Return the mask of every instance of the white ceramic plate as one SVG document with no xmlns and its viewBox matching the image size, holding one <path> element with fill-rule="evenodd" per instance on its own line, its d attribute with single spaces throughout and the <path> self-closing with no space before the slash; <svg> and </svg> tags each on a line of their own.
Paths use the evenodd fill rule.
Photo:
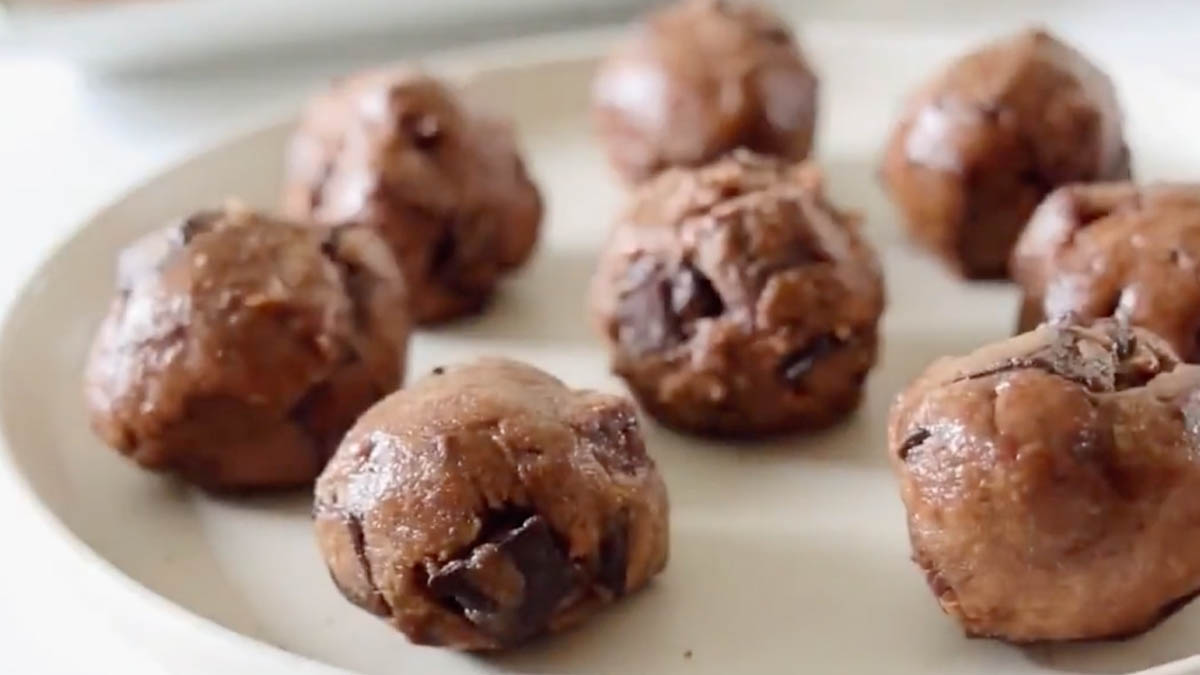
<svg viewBox="0 0 1200 675">
<path fill-rule="evenodd" d="M 174 216 L 235 194 L 264 207 L 275 202 L 286 123 L 241 136 L 154 178 L 94 217 L 48 259 L 15 303 L 0 344 L 0 418 L 7 461 L 65 536 L 80 543 L 80 573 L 122 626 L 169 662 L 201 672 L 427 673 L 542 672 L 608 673 L 851 672 L 922 673 L 1127 672 L 1179 661 L 1170 672 L 1183 672 L 1200 635 L 1200 604 L 1194 604 L 1141 638 L 1119 643 L 1019 648 L 967 638 L 941 613 L 909 559 L 903 514 L 884 456 L 884 419 L 891 398 L 933 358 L 1004 337 L 1012 327 L 1017 295 L 1006 284 L 959 284 L 903 243 L 873 174 L 878 150 L 904 90 L 964 44 L 954 40 L 845 27 L 808 31 L 806 41 L 824 80 L 818 152 L 837 202 L 865 211 L 870 235 L 885 262 L 890 300 L 882 358 L 860 411 L 831 432 L 753 445 L 726 445 L 682 437 L 647 422 L 648 443 L 669 485 L 672 504 L 672 559 L 666 572 L 649 588 L 602 613 L 579 629 L 501 656 L 483 658 L 411 646 L 387 625 L 344 602 L 327 578 L 311 537 L 307 494 L 241 500 L 213 499 L 166 478 L 142 472 L 92 438 L 85 421 L 78 384 L 85 350 L 110 295 L 114 255 L 123 243 Z M 456 67 L 474 71 L 467 93 L 513 115 L 549 205 L 544 237 L 533 261 L 503 291 L 487 316 L 416 336 L 410 372 L 488 352 L 530 360 L 574 385 L 620 391 L 599 340 L 589 330 L 583 299 L 594 258 L 622 195 L 588 134 L 585 105 L 594 55 L 609 39 L 595 34 L 476 52 Z M 1200 95 L 1149 73 L 1107 63 L 1124 95 L 1137 171 L 1144 178 L 1195 178 L 1200 159 Z"/>
</svg>

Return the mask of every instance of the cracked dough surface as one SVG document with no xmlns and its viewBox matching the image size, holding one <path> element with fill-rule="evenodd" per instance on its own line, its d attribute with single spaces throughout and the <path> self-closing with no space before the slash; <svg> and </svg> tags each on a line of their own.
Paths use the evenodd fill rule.
<svg viewBox="0 0 1200 675">
<path fill-rule="evenodd" d="M 673 427 L 706 434 L 750 436 L 830 425 L 855 408 L 877 351 L 877 323 L 884 307 L 883 279 L 875 253 L 859 232 L 856 218 L 833 207 L 824 197 L 819 172 L 809 164 L 795 164 L 740 151 L 703 168 L 670 170 L 641 186 L 613 230 L 592 283 L 592 306 L 598 325 L 610 344 L 614 371 L 623 377 L 648 412 Z"/>
</svg>

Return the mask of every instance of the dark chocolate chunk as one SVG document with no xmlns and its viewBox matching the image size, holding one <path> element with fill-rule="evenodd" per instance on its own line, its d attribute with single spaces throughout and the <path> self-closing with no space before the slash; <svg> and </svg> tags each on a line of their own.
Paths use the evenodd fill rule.
<svg viewBox="0 0 1200 675">
<path fill-rule="evenodd" d="M 534 510 L 524 507 L 511 505 L 504 508 L 489 510 L 482 520 L 479 531 L 476 536 L 474 546 L 484 543 L 494 543 L 507 536 L 524 525 L 527 520 L 536 516 Z"/>
<path fill-rule="evenodd" d="M 1053 338 L 1047 345 L 1026 356 L 1014 358 L 990 368 L 967 375 L 960 379 L 973 379 L 1016 370 L 1037 369 L 1075 382 L 1095 392 L 1113 391 L 1115 387 L 1115 374 L 1112 361 L 1095 356 L 1085 357 L 1079 349 L 1077 332 L 1066 328 L 1056 328 Z"/>
<path fill-rule="evenodd" d="M 686 262 L 672 274 L 666 267 L 648 258 L 641 258 L 630 264 L 628 284 L 619 301 L 617 316 L 619 327 L 618 339 L 636 353 L 643 354 L 667 348 L 683 341 L 686 324 L 697 319 L 718 316 L 724 311 L 724 304 L 708 277 Z"/>
<path fill-rule="evenodd" d="M 675 317 L 671 311 L 671 288 L 662 267 L 650 258 L 641 258 L 632 263 L 629 270 L 629 284 L 620 297 L 616 311 L 618 326 L 618 340 L 632 352 L 640 355 L 660 350 L 677 342 Z"/>
<path fill-rule="evenodd" d="M 356 326 L 365 329 L 372 325 L 370 301 L 371 297 L 377 283 L 376 279 L 365 273 L 362 268 L 354 264 L 344 264 L 340 266 L 344 287 L 351 302 L 353 317 Z"/>
<path fill-rule="evenodd" d="M 1114 388 L 1118 391 L 1145 385 L 1159 374 L 1173 370 L 1180 362 L 1175 355 L 1158 350 L 1150 343 L 1140 343 L 1128 325 L 1122 322 L 1114 336 L 1115 346 L 1116 366 L 1114 376 Z"/>
<path fill-rule="evenodd" d="M 428 586 L 438 597 L 452 601 L 455 606 L 466 615 L 470 612 L 496 612 L 500 606 L 475 585 L 470 576 L 471 570 L 469 561 L 456 560 L 441 567 L 429 575 Z M 495 547 L 491 543 L 484 546 Z"/>
<path fill-rule="evenodd" d="M 574 578 L 571 564 L 547 523 L 534 514 L 512 529 L 490 532 L 464 556 L 445 564 L 430 563 L 427 567 L 429 589 L 435 596 L 454 607 L 481 630 L 504 644 L 515 644 L 542 632 L 559 605 L 574 589 Z M 485 521 L 486 530 L 500 527 Z M 499 517 L 496 522 L 507 521 L 507 517 Z"/>
<path fill-rule="evenodd" d="M 219 210 L 204 210 L 191 215 L 183 220 L 179 225 L 178 236 L 181 244 L 185 245 L 197 236 L 208 230 L 223 217 L 223 212 Z"/>
<path fill-rule="evenodd" d="M 1136 477 L 1112 458 L 1117 446 L 1111 419 L 1102 419 L 1097 422 L 1078 430 L 1071 446 L 1071 452 L 1075 460 L 1096 470 L 1103 476 L 1107 485 L 1120 499 L 1132 501 L 1142 499 Z"/>
<path fill-rule="evenodd" d="M 772 22 L 760 28 L 758 32 L 761 37 L 768 41 L 781 45 L 789 45 L 792 39 L 789 31 L 785 26 Z"/>
<path fill-rule="evenodd" d="M 320 247 L 322 254 L 335 265 L 347 294 L 351 301 L 355 325 L 361 327 L 369 326 L 371 321 L 369 304 L 374 282 L 372 277 L 364 272 L 360 262 L 355 259 L 353 249 L 343 241 L 346 226 L 332 227 Z"/>
<path fill-rule="evenodd" d="M 914 448 L 922 444 L 930 438 L 931 434 L 929 430 L 924 428 L 919 428 L 908 436 L 903 442 L 898 450 L 898 456 L 902 461 L 907 459 L 909 452 Z"/>
<path fill-rule="evenodd" d="M 574 429 L 582 441 L 587 443 L 594 456 L 607 471 L 625 474 L 631 474 L 645 467 L 648 461 L 645 447 L 639 430 L 636 415 L 632 410 L 624 407 L 613 406 L 597 410 L 596 414 L 575 425 Z"/>
<path fill-rule="evenodd" d="M 599 548 L 599 568 L 597 574 L 597 582 L 617 596 L 623 595 L 625 588 L 628 562 L 629 514 L 623 509 L 607 523 Z"/>
<path fill-rule="evenodd" d="M 831 334 L 822 334 L 811 340 L 800 349 L 784 357 L 781 362 L 779 368 L 780 376 L 788 383 L 794 387 L 799 387 L 812 369 L 819 360 L 841 347 L 843 343 Z"/>
<path fill-rule="evenodd" d="M 321 412 L 328 408 L 331 397 L 335 395 L 329 382 L 325 381 L 315 384 L 296 402 L 286 415 L 307 440 L 318 466 L 324 466 L 332 455 L 345 429 L 330 429 L 330 420 L 322 419 Z"/>
<path fill-rule="evenodd" d="M 342 518 L 350 537 L 353 549 L 359 564 L 362 575 L 369 589 L 369 594 L 365 599 L 351 589 L 343 588 L 343 592 L 363 608 L 375 614 L 382 616 L 387 616 L 391 614 L 391 607 L 379 590 L 374 580 L 372 569 L 366 555 L 364 534 L 361 519 L 356 515 L 342 512 Z"/>
<path fill-rule="evenodd" d="M 430 254 L 430 270 L 432 275 L 438 275 L 444 272 L 454 258 L 457 247 L 454 230 L 450 226 L 446 228 L 439 237 Z"/>
<path fill-rule="evenodd" d="M 329 161 L 323 161 L 320 166 L 317 172 L 317 177 L 312 183 L 311 187 L 307 190 L 308 196 L 308 207 L 310 212 L 314 212 L 318 210 L 324 202 L 325 198 L 325 188 L 333 169 L 333 162 Z"/>
<path fill-rule="evenodd" d="M 1144 385 L 1159 374 L 1170 371 L 1178 363 L 1171 355 L 1158 352 L 1147 346 L 1145 358 L 1138 358 L 1138 343 L 1127 326 L 1121 326 L 1109 335 L 1111 341 L 1107 352 L 1090 352 L 1086 354 L 1080 349 L 1080 332 L 1069 326 L 1053 326 L 1054 338 L 1045 346 L 1026 356 L 1012 358 L 996 366 L 962 376 L 957 381 L 969 380 L 1017 370 L 1036 369 L 1074 382 L 1095 393 L 1114 392 Z"/>
<path fill-rule="evenodd" d="M 671 285 L 671 309 L 680 322 L 685 322 L 701 318 L 719 316 L 724 310 L 724 304 L 709 279 L 691 265 L 685 263 L 675 276 Z"/>
<path fill-rule="evenodd" d="M 344 521 L 351 538 L 353 550 L 363 569 L 369 573 L 370 567 L 365 556 L 365 538 L 360 519 L 352 514 L 343 514 Z"/>
</svg>

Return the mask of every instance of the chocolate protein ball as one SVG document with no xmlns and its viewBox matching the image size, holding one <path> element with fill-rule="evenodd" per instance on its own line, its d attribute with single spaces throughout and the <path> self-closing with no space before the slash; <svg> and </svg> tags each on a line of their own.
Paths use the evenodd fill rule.
<svg viewBox="0 0 1200 675">
<path fill-rule="evenodd" d="M 1122 138 L 1122 118 L 1110 80 L 1075 50 L 1041 30 L 1028 30 L 961 57 L 915 94 L 908 105 L 887 146 L 881 175 L 914 240 L 938 255 L 956 272 L 967 278 L 1005 277 L 1011 249 L 1038 202 L 1055 187 L 1072 182 L 1129 178 L 1129 154 Z"/>
<path fill-rule="evenodd" d="M 479 311 L 485 306 L 502 275 L 523 264 L 534 246 L 542 213 L 542 201 L 517 152 L 512 127 L 505 121 L 470 109 L 446 86 L 429 76 L 408 69 L 376 70 L 345 79 L 311 103 L 292 140 L 287 160 L 283 208 L 288 215 L 331 225 L 352 221 L 376 229 L 390 245 L 408 282 L 412 314 L 418 322 L 436 322 Z"/>
<path fill-rule="evenodd" d="M 593 86 L 594 124 L 615 168 L 630 182 L 637 182 L 669 166 L 700 166 L 738 147 L 795 160 L 806 158 L 811 147 L 817 106 L 817 80 L 795 42 L 788 26 L 768 9 L 759 4 L 729 0 L 686 0 L 651 13 L 600 67 Z"/>
<path fill-rule="evenodd" d="M 432 374 L 376 404 L 354 426 L 317 482 L 314 509 L 318 543 L 335 583 L 349 600 L 389 621 L 416 643 L 486 651 L 512 646 L 539 634 L 560 631 L 585 619 L 601 606 L 643 586 L 666 565 L 668 550 L 668 506 L 665 486 L 644 447 L 633 405 L 623 397 L 570 389 L 553 377 L 528 365 L 501 359 L 482 359 L 467 365 L 435 369 Z"/>
<path fill-rule="evenodd" d="M 914 556 L 943 610 L 959 621 L 968 634 L 1016 642 L 1117 638 L 1140 633 L 1175 611 L 1200 590 L 1200 367 L 1182 364 L 1167 344 L 1149 332 L 1104 319 L 1088 327 L 1055 322 L 962 357 L 940 359 L 897 398 L 891 413 L 888 438 L 892 466 L 900 481 Z"/>
<path fill-rule="evenodd" d="M 1070 313 L 1084 321 L 1113 315 L 1161 336 L 1188 362 L 1200 362 L 1200 214 L 1200 185 L 1160 184 L 1141 187 L 1128 183 L 1104 183 L 1058 188 L 1038 208 L 1017 245 L 1012 264 L 1013 276 L 1025 292 L 1018 328 L 1026 331 L 1046 319 Z"/>
<path fill-rule="evenodd" d="M 641 186 L 613 231 L 592 284 L 593 305 L 600 328 L 611 344 L 614 371 L 623 377 L 650 414 L 672 427 L 703 434 L 749 436 L 821 427 L 830 424 L 857 406 L 865 377 L 877 358 L 877 323 L 884 306 L 883 279 L 874 253 L 860 234 L 856 219 L 826 202 L 817 169 L 739 151 L 703 168 L 670 170 Z"/>
<path fill-rule="evenodd" d="M 236 207 L 201 212 L 136 242 L 120 256 L 118 274 L 118 291 L 94 341 L 85 374 L 86 399 L 94 429 L 104 441 L 147 468 L 172 472 L 205 488 L 221 491 L 306 485 L 316 477 L 344 433 L 362 411 L 401 383 L 409 328 L 403 280 L 386 245 L 371 231 L 355 227 L 321 230 L 299 227 Z"/>
</svg>

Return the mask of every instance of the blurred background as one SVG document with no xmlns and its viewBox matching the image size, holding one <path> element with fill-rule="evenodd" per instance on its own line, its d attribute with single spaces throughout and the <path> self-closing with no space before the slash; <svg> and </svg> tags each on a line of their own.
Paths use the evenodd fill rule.
<svg viewBox="0 0 1200 675">
<path fill-rule="evenodd" d="M 25 221 L 23 228 L 58 231 L 77 221 L 121 188 L 230 133 L 293 112 L 305 96 L 336 75 L 375 63 L 416 57 L 465 45 L 621 23 L 656 3 L 651 0 L 0 0 L 0 190 L 10 218 Z M 1200 0 L 777 0 L 773 3 L 801 30 L 822 24 L 850 23 L 935 32 L 993 35 L 1033 22 L 1046 24 L 1099 60 L 1133 61 L 1200 84 L 1200 61 L 1193 56 L 1200 33 Z M 27 271 L 38 247 L 18 246 L 0 266 L 0 290 L 10 288 Z"/>
<path fill-rule="evenodd" d="M 650 0 L 0 0 L 0 193 L 18 212 L 31 211 L 49 227 L 68 222 L 153 169 L 235 130 L 295 109 L 304 96 L 333 76 L 372 63 L 412 57 L 468 44 L 619 23 L 655 4 Z M 774 4 L 800 28 L 817 23 L 865 22 L 934 31 L 994 34 L 1034 21 L 1047 24 L 1100 59 L 1137 60 L 1200 83 L 1200 64 L 1191 48 L 1200 37 L 1200 1 L 1190 0 L 778 0 Z"/>
<path fill-rule="evenodd" d="M 0 195 L 18 199 L 50 223 L 64 220 L 160 165 L 232 131 L 294 109 L 305 95 L 333 76 L 370 64 L 450 49 L 461 45 L 619 23 L 655 4 L 652 0 L 0 0 L 0 187 Z M 1200 64 L 1189 49 L 1200 36 L 1200 3 L 1195 0 L 1011 0 L 1004 2 L 969 0 L 778 0 L 773 3 L 802 29 L 807 24 L 849 22 L 995 34 L 1032 21 L 1045 23 L 1098 57 L 1143 61 L 1200 82 Z"/>
<path fill-rule="evenodd" d="M 52 241 L 127 186 L 230 133 L 291 113 L 309 93 L 332 77 L 374 63 L 413 58 L 477 43 L 619 24 L 656 3 L 646 0 L 0 0 L 0 192 L 6 223 L 0 278 L 1 307 Z M 869 23 L 883 31 L 894 29 L 992 36 L 1032 22 L 1045 24 L 1104 63 L 1121 60 L 1151 68 L 1200 90 L 1200 0 L 779 0 L 773 3 L 804 33 L 805 26 Z M 82 610 L 51 594 L 55 570 L 33 555 L 0 577 L 0 673 L 96 673 L 96 663 L 127 673 L 160 672 L 133 649 L 114 640 Z M 0 509 L 16 526 L 7 541 L 20 541 L 19 551 L 38 550 L 21 530 L 20 505 L 9 506 L 0 489 Z"/>
</svg>

